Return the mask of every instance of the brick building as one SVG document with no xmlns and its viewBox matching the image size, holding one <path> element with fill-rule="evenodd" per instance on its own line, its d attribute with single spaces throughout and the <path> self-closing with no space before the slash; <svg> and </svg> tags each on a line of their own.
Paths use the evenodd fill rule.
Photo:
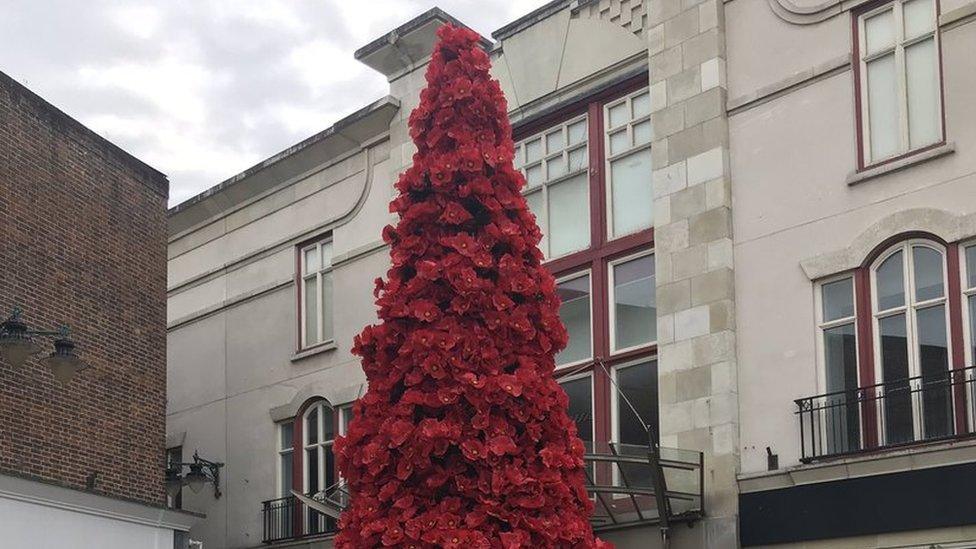
<svg viewBox="0 0 976 549">
<path fill-rule="evenodd" d="M 23 308 L 23 319 L 33 329 L 51 330 L 68 324 L 79 354 L 89 367 L 64 385 L 34 357 L 19 369 L 0 363 L 0 534 L 11 547 L 80 547 L 87 535 L 103 541 L 101 547 L 173 547 L 174 532 L 187 530 L 191 516 L 166 510 L 165 472 L 165 270 L 167 177 L 102 138 L 4 74 L 0 74 L 0 313 L 5 321 L 15 308 Z M 70 511 L 85 507 L 87 515 Z"/>
</svg>

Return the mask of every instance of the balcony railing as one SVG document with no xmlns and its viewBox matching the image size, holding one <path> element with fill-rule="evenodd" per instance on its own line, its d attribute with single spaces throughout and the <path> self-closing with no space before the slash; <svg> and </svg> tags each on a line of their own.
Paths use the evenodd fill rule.
<svg viewBox="0 0 976 549">
<path fill-rule="evenodd" d="M 970 367 L 896 380 L 850 390 L 834 392 L 795 400 L 800 426 L 801 462 L 808 462 L 824 458 L 850 455 L 913 444 L 966 437 L 974 435 L 973 420 L 976 415 L 974 388 L 976 384 L 976 368 Z"/>
<path fill-rule="evenodd" d="M 294 540 L 333 533 L 337 530 L 337 525 L 334 519 L 310 508 L 293 495 L 262 502 L 262 508 L 264 533 L 263 542 L 268 543 L 289 540 Z M 313 498 L 321 497 L 319 494 L 309 494 Z"/>
</svg>

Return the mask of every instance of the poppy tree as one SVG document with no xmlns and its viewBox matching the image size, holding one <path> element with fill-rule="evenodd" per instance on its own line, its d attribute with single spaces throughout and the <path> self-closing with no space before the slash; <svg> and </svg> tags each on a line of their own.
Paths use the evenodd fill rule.
<svg viewBox="0 0 976 549">
<path fill-rule="evenodd" d="M 336 547 L 357 549 L 376 546 L 497 548 L 536 547 L 611 547 L 594 537 L 588 520 L 592 507 L 584 487 L 584 447 L 567 412 L 568 398 L 554 379 L 554 354 L 564 347 L 568 337 L 559 317 L 554 279 L 541 264 L 540 231 L 521 194 L 524 179 L 513 166 L 514 149 L 506 103 L 498 82 L 489 77 L 490 62 L 477 34 L 469 29 L 443 26 L 426 74 L 427 86 L 410 118 L 410 134 L 417 147 L 412 166 L 400 177 L 391 210 L 399 215 L 397 227 L 387 226 L 382 235 L 391 248 L 391 267 L 385 280 L 377 279 L 376 292 L 380 323 L 367 327 L 355 338 L 354 352 L 361 356 L 369 389 L 354 407 L 354 419 L 335 445 L 339 467 L 354 497 L 341 518 Z"/>
</svg>

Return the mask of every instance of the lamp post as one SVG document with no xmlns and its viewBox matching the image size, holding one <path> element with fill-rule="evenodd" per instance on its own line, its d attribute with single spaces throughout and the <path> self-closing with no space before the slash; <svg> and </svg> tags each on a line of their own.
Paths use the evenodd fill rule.
<svg viewBox="0 0 976 549">
<path fill-rule="evenodd" d="M 10 316 L 0 324 L 0 356 L 7 365 L 15 369 L 21 368 L 29 358 L 44 350 L 35 338 L 53 338 L 54 352 L 40 361 L 51 370 L 56 379 L 63 384 L 69 383 L 77 373 L 89 367 L 74 353 L 75 345 L 71 338 L 68 326 L 62 326 L 58 331 L 49 331 L 31 330 L 22 319 L 22 311 L 16 307 Z"/>
<path fill-rule="evenodd" d="M 193 462 L 183 463 L 170 463 L 166 473 L 166 489 L 169 497 L 175 497 L 184 485 L 188 486 L 194 493 L 198 493 L 208 481 L 214 485 L 214 498 L 219 499 L 222 494 L 219 488 L 220 480 L 220 470 L 224 465 L 223 463 L 213 462 L 199 457 L 195 450 L 193 457 Z M 184 467 L 189 468 L 189 472 L 185 476 L 181 473 Z"/>
</svg>

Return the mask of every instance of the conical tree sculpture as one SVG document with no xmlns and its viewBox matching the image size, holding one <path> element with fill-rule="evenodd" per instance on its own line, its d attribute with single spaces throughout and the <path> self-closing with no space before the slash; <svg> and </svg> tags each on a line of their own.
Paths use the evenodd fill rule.
<svg viewBox="0 0 976 549">
<path fill-rule="evenodd" d="M 443 26 L 428 69 L 420 104 L 410 117 L 410 133 L 418 149 L 413 164 L 396 183 L 399 194 L 390 207 L 400 218 L 398 226 L 384 229 L 384 239 L 390 244 L 392 264 L 386 281 L 376 280 L 380 323 L 366 328 L 355 340 L 354 352 L 361 356 L 368 383 L 368 392 L 357 402 L 346 436 L 335 442 L 340 470 L 354 496 L 342 516 L 335 546 L 346 549 L 388 546 L 489 548 L 612 547 L 594 537 L 588 520 L 592 506 L 584 489 L 583 446 L 573 421 L 567 416 L 568 397 L 553 378 L 554 354 L 564 347 L 568 336 L 559 318 L 554 279 L 541 264 L 540 231 L 520 192 L 525 180 L 512 166 L 514 151 L 506 103 L 498 83 L 489 77 L 490 61 L 473 30 Z"/>
</svg>

